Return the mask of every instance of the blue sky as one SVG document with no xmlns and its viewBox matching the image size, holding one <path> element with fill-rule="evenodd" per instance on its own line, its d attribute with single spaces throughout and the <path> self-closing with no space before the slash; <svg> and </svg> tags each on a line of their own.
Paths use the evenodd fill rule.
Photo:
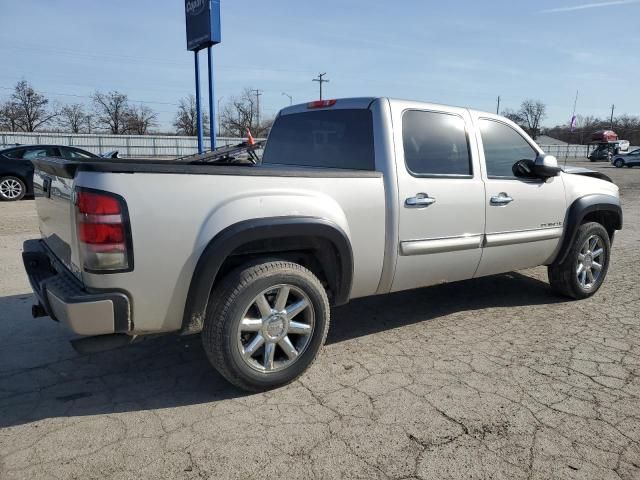
<svg viewBox="0 0 640 480">
<path fill-rule="evenodd" d="M 577 114 L 607 116 L 613 102 L 617 113 L 640 114 L 640 0 L 568 0 L 527 2 L 500 0 L 494 2 L 397 0 L 389 2 L 354 0 L 325 0 L 319 3 L 302 0 L 246 1 L 221 0 L 223 43 L 215 47 L 217 96 L 231 97 L 246 87 L 263 89 L 262 103 L 265 114 L 273 114 L 290 102 L 281 92 L 292 94 L 296 103 L 317 98 L 317 84 L 310 80 L 320 72 L 327 72 L 326 97 L 393 96 L 494 110 L 498 94 L 504 107 L 516 108 L 524 98 L 540 99 L 548 105 L 547 125 L 564 122 L 570 117 L 576 89 L 580 90 Z M 159 111 L 161 127 L 169 128 L 178 100 L 193 91 L 193 55 L 186 51 L 183 0 L 54 0 L 4 0 L 0 16 L 0 100 L 7 96 L 15 82 L 23 78 L 58 102 L 86 102 L 93 90 L 119 90 Z M 200 63 L 207 65 L 204 53 Z"/>
</svg>

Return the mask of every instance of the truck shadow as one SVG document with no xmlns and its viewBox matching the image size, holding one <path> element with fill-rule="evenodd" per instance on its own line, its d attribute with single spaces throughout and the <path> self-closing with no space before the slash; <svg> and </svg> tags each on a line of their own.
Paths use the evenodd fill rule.
<svg viewBox="0 0 640 480">
<path fill-rule="evenodd" d="M 0 298 L 0 429 L 50 418 L 85 416 L 202 405 L 249 395 L 230 385 L 211 367 L 201 346 L 199 336 L 185 337 L 167 336 L 152 338 L 120 350 L 84 356 L 77 355 L 69 346 L 70 335 L 66 330 L 48 319 L 34 321 L 30 317 L 31 296 L 27 294 Z M 491 277 L 357 300 L 334 310 L 332 324 L 327 343 L 334 344 L 383 331 L 434 319 L 456 312 L 470 311 L 490 307 L 513 307 L 555 303 L 563 301 L 552 293 L 547 283 L 518 273 Z"/>
</svg>

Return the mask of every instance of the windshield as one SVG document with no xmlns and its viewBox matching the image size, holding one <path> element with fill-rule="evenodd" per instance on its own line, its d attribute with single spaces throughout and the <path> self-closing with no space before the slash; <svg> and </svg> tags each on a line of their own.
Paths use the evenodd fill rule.
<svg viewBox="0 0 640 480">
<path fill-rule="evenodd" d="M 366 109 L 338 109 L 334 110 L 319 110 L 281 116 L 276 119 L 269 136 L 263 157 L 262 164 L 272 164 L 313 167 L 367 170 L 375 170 L 372 119 L 371 111 Z"/>
</svg>

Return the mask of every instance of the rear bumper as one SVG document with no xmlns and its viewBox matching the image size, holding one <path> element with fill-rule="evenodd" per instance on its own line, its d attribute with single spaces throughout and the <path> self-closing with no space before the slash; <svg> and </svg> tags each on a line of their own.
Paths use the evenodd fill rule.
<svg viewBox="0 0 640 480">
<path fill-rule="evenodd" d="M 115 333 L 128 333 L 131 329 L 131 314 L 129 298 L 124 293 L 116 291 L 89 291 L 64 267 L 60 265 L 41 240 L 29 240 L 23 243 L 23 262 L 34 293 L 42 306 L 51 318 L 66 325 L 75 333 L 81 335 L 101 335 Z"/>
</svg>

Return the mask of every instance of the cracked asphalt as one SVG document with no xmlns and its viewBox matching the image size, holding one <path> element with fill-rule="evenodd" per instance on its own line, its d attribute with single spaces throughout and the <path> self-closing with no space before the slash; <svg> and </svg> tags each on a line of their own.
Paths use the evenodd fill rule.
<svg viewBox="0 0 640 480">
<path fill-rule="evenodd" d="M 247 394 L 230 387 L 208 364 L 198 338 L 157 337 L 120 350 L 81 357 L 68 346 L 69 332 L 48 319 L 30 319 L 32 296 L 20 262 L 21 241 L 38 236 L 33 200 L 0 205 L 0 479 L 280 478 L 449 479 L 640 479 L 640 292 L 638 273 L 640 262 L 640 169 L 614 169 L 601 163 L 594 167 L 612 176 L 621 188 L 625 217 L 625 229 L 616 236 L 608 278 L 598 294 L 585 301 L 568 301 L 552 294 L 542 268 L 355 301 L 334 311 L 328 342 L 316 363 L 300 380 L 287 387 L 261 394 Z"/>
</svg>

